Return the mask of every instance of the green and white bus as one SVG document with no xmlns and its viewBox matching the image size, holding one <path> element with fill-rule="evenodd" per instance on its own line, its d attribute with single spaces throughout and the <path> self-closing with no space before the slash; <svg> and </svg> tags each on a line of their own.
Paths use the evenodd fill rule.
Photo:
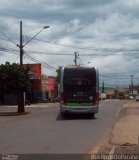
<svg viewBox="0 0 139 160">
<path fill-rule="evenodd" d="M 99 79 L 98 70 L 93 67 L 89 67 L 73 66 L 69 66 L 61 68 L 60 91 L 60 112 L 62 116 L 63 117 L 64 117 L 69 113 L 87 113 L 93 116 L 94 116 L 94 114 L 98 112 L 99 104 Z"/>
</svg>

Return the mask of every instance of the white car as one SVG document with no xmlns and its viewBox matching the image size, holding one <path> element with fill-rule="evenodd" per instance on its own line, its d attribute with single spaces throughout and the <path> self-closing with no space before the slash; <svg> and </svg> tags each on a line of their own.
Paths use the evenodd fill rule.
<svg viewBox="0 0 139 160">
<path fill-rule="evenodd" d="M 135 98 L 133 96 L 129 96 L 129 99 L 133 100 Z"/>
<path fill-rule="evenodd" d="M 136 101 L 139 101 L 139 95 L 136 95 L 135 98 Z"/>
</svg>

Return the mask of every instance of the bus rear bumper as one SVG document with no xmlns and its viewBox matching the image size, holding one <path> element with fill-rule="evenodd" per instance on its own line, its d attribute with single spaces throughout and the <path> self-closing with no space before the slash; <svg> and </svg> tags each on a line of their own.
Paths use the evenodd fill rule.
<svg viewBox="0 0 139 160">
<path fill-rule="evenodd" d="M 99 109 L 98 105 L 90 106 L 70 106 L 60 105 L 60 112 L 63 113 L 98 113 L 98 107 Z"/>
</svg>

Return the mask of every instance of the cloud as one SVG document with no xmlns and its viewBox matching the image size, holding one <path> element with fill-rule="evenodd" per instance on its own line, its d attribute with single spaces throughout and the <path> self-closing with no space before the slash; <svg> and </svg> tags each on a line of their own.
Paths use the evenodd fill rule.
<svg viewBox="0 0 139 160">
<path fill-rule="evenodd" d="M 26 0 L 22 1 L 18 0 L 1 0 L 0 11 L 0 30 L 13 40 L 17 44 L 19 44 L 20 28 L 19 21 L 23 20 L 23 35 L 31 38 L 45 26 L 49 24 L 50 28 L 42 31 L 36 38 L 45 41 L 49 41 L 49 43 L 34 40 L 33 40 L 23 49 L 26 51 L 50 53 L 59 53 L 72 54 L 73 56 L 69 56 L 65 55 L 61 56 L 57 55 L 53 56 L 42 54 L 36 54 L 30 53 L 30 55 L 55 67 L 62 65 L 74 64 L 74 53 L 75 51 L 79 53 L 79 55 L 86 54 L 95 54 L 90 56 L 80 56 L 82 63 L 87 64 L 87 62 L 92 61 L 91 65 L 97 66 L 101 72 L 127 72 L 132 73 L 133 70 L 137 70 L 138 66 L 134 64 L 139 63 L 138 56 L 137 54 L 130 55 L 133 52 L 116 51 L 116 49 L 138 49 L 139 39 L 139 16 L 139 0 L 132 0 L 124 1 L 118 0 L 114 1 L 110 0 L 85 0 L 87 1 L 79 0 L 57 0 L 59 1 L 51 0 L 32 0 L 28 1 Z M 4 55 L 10 61 L 19 61 L 17 55 L 9 56 L 0 50 L 0 63 L 4 62 Z M 18 47 L 12 43 L 0 39 L 0 44 L 9 46 L 15 49 Z M 65 47 L 57 44 L 60 44 L 71 46 L 78 46 L 76 47 Z M 48 70 L 42 70 L 49 74 L 55 74 Z M 24 37 L 24 44 L 30 39 L 28 38 Z M 112 52 L 103 50 L 109 48 L 114 50 Z M 32 62 L 26 58 L 23 62 Z M 5 38 L 1 33 L 0 38 Z M 58 45 L 50 44 L 50 43 L 55 43 Z M 79 59 L 77 63 L 81 63 Z M 102 52 L 97 50 L 102 49 Z"/>
</svg>

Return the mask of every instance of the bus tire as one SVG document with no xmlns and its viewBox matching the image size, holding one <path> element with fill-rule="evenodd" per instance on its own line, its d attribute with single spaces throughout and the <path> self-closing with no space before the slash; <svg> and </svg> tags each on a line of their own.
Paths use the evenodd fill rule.
<svg viewBox="0 0 139 160">
<path fill-rule="evenodd" d="M 95 113 L 91 113 L 90 116 L 91 119 L 95 119 Z"/>
<path fill-rule="evenodd" d="M 62 118 L 66 118 L 66 113 L 62 112 L 61 115 Z"/>
</svg>

